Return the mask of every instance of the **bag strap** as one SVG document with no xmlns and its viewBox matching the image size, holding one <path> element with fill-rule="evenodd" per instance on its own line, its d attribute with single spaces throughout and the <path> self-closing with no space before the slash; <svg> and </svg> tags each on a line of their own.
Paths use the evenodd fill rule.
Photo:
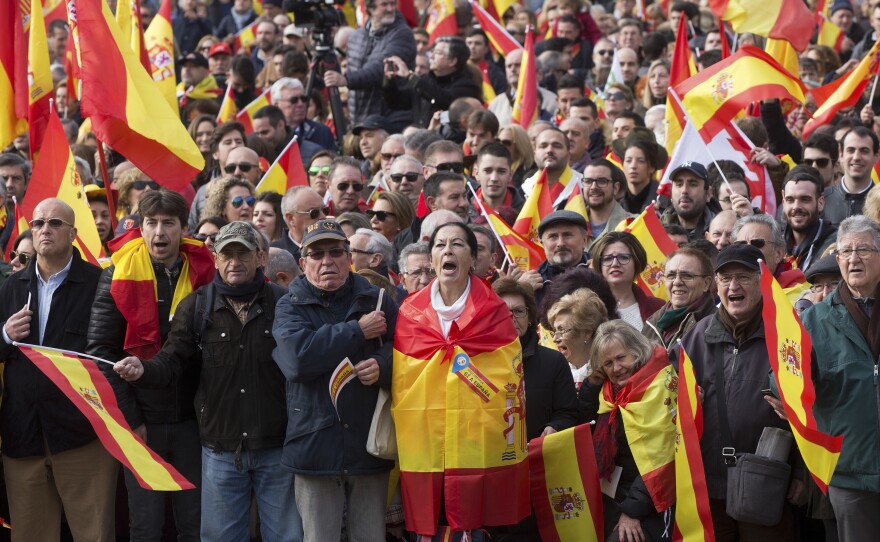
<svg viewBox="0 0 880 542">
<path fill-rule="evenodd" d="M 198 348 L 202 349 L 202 341 L 204 337 L 204 333 L 209 323 L 211 323 L 209 318 L 210 310 L 213 305 L 214 293 L 214 285 L 212 281 L 204 288 L 198 290 L 196 296 L 196 301 L 193 313 L 193 323 L 192 328 L 196 330 L 195 337 Z"/>
<path fill-rule="evenodd" d="M 720 434 L 721 432 L 722 455 L 727 466 L 734 466 L 736 463 L 736 452 L 733 442 L 730 430 L 726 402 L 726 396 L 723 363 L 723 346 L 720 342 L 713 345 L 715 364 L 715 382 L 717 398 L 716 399 L 718 411 Z"/>
</svg>

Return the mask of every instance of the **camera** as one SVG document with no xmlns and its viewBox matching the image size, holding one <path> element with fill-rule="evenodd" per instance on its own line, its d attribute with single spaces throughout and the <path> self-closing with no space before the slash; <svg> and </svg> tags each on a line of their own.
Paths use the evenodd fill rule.
<svg viewBox="0 0 880 542">
<path fill-rule="evenodd" d="M 336 6 L 343 5 L 344 0 L 284 0 L 282 6 L 284 12 L 294 14 L 296 25 L 308 28 L 314 28 L 316 32 L 329 31 L 334 27 L 345 25 L 345 20 L 343 14 Z"/>
</svg>

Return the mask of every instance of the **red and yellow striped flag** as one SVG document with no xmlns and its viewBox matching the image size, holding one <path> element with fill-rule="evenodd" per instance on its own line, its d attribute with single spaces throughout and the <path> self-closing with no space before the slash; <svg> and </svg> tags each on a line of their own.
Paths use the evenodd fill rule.
<svg viewBox="0 0 880 542">
<path fill-rule="evenodd" d="M 640 271 L 636 279 L 637 285 L 648 295 L 652 295 L 664 300 L 668 300 L 668 295 L 662 278 L 667 256 L 678 248 L 677 244 L 669 238 L 656 214 L 653 202 L 623 230 L 633 234 L 646 250 L 648 263 L 645 269 Z"/>
<path fill-rule="evenodd" d="M 429 45 L 433 44 L 437 39 L 443 36 L 455 36 L 458 32 L 458 26 L 455 14 L 455 6 L 453 0 L 433 0 L 430 6 L 427 20 L 424 27 L 429 34 Z"/>
<path fill-rule="evenodd" d="M 171 0 L 162 0 L 159 10 L 146 30 L 144 36 L 147 53 L 149 57 L 151 73 L 153 79 L 159 87 L 162 94 L 173 110 L 177 111 L 178 105 L 176 89 L 173 28 L 171 22 Z"/>
<path fill-rule="evenodd" d="M 111 455 L 129 469 L 144 489 L 160 491 L 173 491 L 195 489 L 194 485 L 184 478 L 177 470 L 149 448 L 129 427 L 117 404 L 112 387 L 93 361 L 81 360 L 82 354 L 33 345 L 15 343 L 19 349 L 62 391 L 89 421 L 103 445 Z"/>
<path fill-rule="evenodd" d="M 110 292 L 120 312 L 127 322 L 123 350 L 142 359 L 152 358 L 161 349 L 161 341 L 155 273 L 146 243 L 141 235 L 140 228 L 135 228 L 110 242 L 114 268 Z M 172 318 L 180 301 L 188 295 L 214 278 L 214 262 L 210 253 L 200 241 L 185 237 L 180 240 L 180 256 L 182 260 L 179 278 L 173 294 L 170 313 Z"/>
<path fill-rule="evenodd" d="M 472 275 L 469 292 L 462 315 L 452 324 L 447 337 L 441 329 L 438 316 L 431 303 L 431 287 L 406 298 L 399 312 L 395 331 L 392 385 L 392 412 L 397 432 L 403 503 L 407 530 L 430 536 L 436 533 L 442 493 L 450 527 L 457 531 L 517 523 L 530 513 L 521 350 L 517 333 L 505 305 L 484 281 Z"/>
<path fill-rule="evenodd" d="M 19 135 L 27 131 L 27 106 L 28 102 L 27 81 L 27 49 L 22 45 L 26 42 L 23 30 L 19 2 L 10 0 L 4 0 L 0 5 L 0 56 L 0 148 L 5 148 Z"/>
<path fill-rule="evenodd" d="M 498 215 L 496 211 L 485 204 L 478 198 L 474 198 L 475 206 L 486 219 L 491 229 L 505 249 L 513 263 L 522 271 L 536 270 L 545 258 L 545 254 L 542 247 L 517 233 Z"/>
<path fill-rule="evenodd" d="M 753 102 L 766 99 L 789 99 L 803 104 L 805 98 L 805 86 L 797 77 L 791 74 L 766 52 L 747 44 L 734 54 L 670 89 L 675 98 L 679 100 L 689 119 L 707 142 L 730 123 L 739 113 Z"/>
<path fill-rule="evenodd" d="M 698 387 L 692 362 L 682 346 L 680 353 L 677 414 L 676 419 L 675 472 L 676 504 L 673 540 L 689 542 L 711 542 L 715 540 L 700 445 L 703 423 L 701 402 L 698 396 Z"/>
<path fill-rule="evenodd" d="M 670 87 L 680 84 L 698 72 L 688 43 L 688 34 L 687 17 L 681 17 L 675 42 L 670 71 L 669 82 Z M 680 138 L 684 128 L 685 116 L 679 104 L 668 94 L 667 96 L 665 116 L 667 123 L 666 147 L 669 155 L 672 155 L 676 143 Z"/>
<path fill-rule="evenodd" d="M 123 38 L 128 35 L 128 43 L 132 51 L 138 58 L 141 64 L 146 69 L 147 73 L 151 73 L 150 60 L 145 47 L 144 32 L 142 26 L 140 15 L 140 10 L 138 0 L 118 0 L 115 16 Z"/>
<path fill-rule="evenodd" d="M 523 48 L 518 41 L 509 34 L 499 21 L 489 13 L 477 2 L 473 0 L 468 0 L 480 25 L 480 26 L 485 33 L 495 51 L 505 56 L 515 50 Z"/>
<path fill-rule="evenodd" d="M 487 61 L 484 58 L 477 67 L 480 71 L 482 78 L 482 86 L 483 102 L 484 106 L 488 107 L 488 105 L 496 96 L 495 92 L 490 79 Z"/>
<path fill-rule="evenodd" d="M 842 30 L 834 23 L 830 21 L 830 6 L 827 0 L 818 0 L 814 10 L 814 16 L 818 28 L 816 44 L 821 45 L 825 45 L 833 48 L 836 52 L 840 53 L 842 48 L 844 38 L 846 37 Z"/>
<path fill-rule="evenodd" d="M 231 80 L 230 80 L 225 91 L 216 120 L 217 120 L 218 125 L 233 119 L 238 113 L 234 98 L 234 91 Z"/>
<path fill-rule="evenodd" d="M 266 172 L 256 187 L 256 193 L 260 194 L 264 192 L 274 192 L 284 195 L 289 188 L 295 186 L 308 186 L 309 184 L 300 153 L 300 149 L 295 136 Z"/>
<path fill-rule="evenodd" d="M 246 135 L 250 135 L 254 132 L 253 123 L 253 115 L 264 106 L 272 104 L 271 97 L 271 89 L 267 89 L 254 100 L 243 108 L 242 110 L 235 115 L 235 120 L 239 122 L 244 126 Z"/>
<path fill-rule="evenodd" d="M 545 542 L 561 542 L 565 541 L 596 542 L 604 540 L 604 527 L 602 498 L 590 425 L 585 424 L 533 440 L 529 444 L 529 457 L 531 497 L 541 538 Z"/>
<path fill-rule="evenodd" d="M 511 121 L 527 129 L 538 119 L 539 113 L 537 82 L 535 66 L 536 59 L 535 52 L 535 32 L 531 28 L 527 30 L 525 44 L 514 101 Z"/>
<path fill-rule="evenodd" d="M 32 160 L 36 157 L 44 139 L 50 114 L 50 102 L 54 95 L 54 84 L 50 67 L 46 30 L 43 18 L 42 4 L 40 0 L 31 0 L 31 13 L 29 25 L 28 67 L 29 105 L 28 109 L 29 143 L 30 154 Z"/>
<path fill-rule="evenodd" d="M 805 50 L 814 32 L 814 20 L 811 12 L 802 0 L 709 0 L 709 6 L 717 17 L 729 22 L 736 33 L 748 32 L 771 38 L 789 40 L 798 51 Z"/>
<path fill-rule="evenodd" d="M 537 228 L 542 218 L 553 211 L 554 200 L 548 185 L 546 169 L 540 169 L 538 177 L 513 226 L 513 231 L 525 238 L 536 243 L 540 241 L 537 232 Z"/>
<path fill-rule="evenodd" d="M 234 53 L 238 54 L 242 52 L 249 55 L 251 46 L 252 46 L 256 39 L 255 33 L 258 22 L 256 19 L 255 21 L 241 29 L 234 37 L 232 48 Z"/>
<path fill-rule="evenodd" d="M 65 49 L 64 60 L 64 70 L 67 76 L 68 100 L 67 106 L 70 108 L 74 100 L 79 100 L 80 94 L 80 88 L 79 67 L 72 33 L 69 33 Z"/>
<path fill-rule="evenodd" d="M 121 153 L 152 179 L 169 189 L 177 191 L 189 184 L 204 167 L 204 159 L 183 125 L 177 111 L 171 108 L 147 72 L 141 68 L 137 57 L 131 50 L 113 18 L 108 6 L 101 0 L 71 0 L 68 5 L 72 32 L 76 33 L 83 91 L 81 106 L 84 115 L 91 119 L 93 132 L 102 141 Z"/>
<path fill-rule="evenodd" d="M 815 391 L 811 376 L 811 358 L 812 346 L 811 339 L 783 289 L 762 261 L 761 266 L 761 292 L 764 300 L 762 312 L 769 360 L 778 388 L 781 400 L 799 450 L 808 469 L 817 485 L 825 493 L 834 471 L 840 454 L 843 436 L 834 437 L 819 431 L 813 413 Z"/>
</svg>

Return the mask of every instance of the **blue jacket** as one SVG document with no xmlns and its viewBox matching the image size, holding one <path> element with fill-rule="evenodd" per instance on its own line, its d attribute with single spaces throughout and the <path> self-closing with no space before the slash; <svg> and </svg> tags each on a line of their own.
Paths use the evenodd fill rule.
<svg viewBox="0 0 880 542">
<path fill-rule="evenodd" d="M 351 274 L 344 288 L 349 290 L 343 299 L 333 299 L 333 293 L 321 292 L 311 285 L 303 275 L 291 282 L 288 293 L 278 301 L 273 332 L 277 345 L 272 355 L 287 380 L 287 398 L 288 424 L 281 463 L 296 473 L 314 475 L 358 475 L 375 474 L 391 470 L 393 462 L 377 458 L 366 453 L 366 443 L 380 387 L 391 389 L 393 333 L 398 309 L 389 296 L 385 296 L 382 305 L 388 329 L 380 344 L 379 339 L 366 340 L 357 322 L 361 316 L 375 310 L 380 290 L 358 274 Z M 365 386 L 356 378 L 342 389 L 335 410 L 328 391 L 331 374 L 346 356 L 354 364 L 373 356 L 380 365 L 380 379 L 376 385 Z M 338 323 L 330 307 L 331 302 L 347 305 L 345 320 Z"/>
</svg>

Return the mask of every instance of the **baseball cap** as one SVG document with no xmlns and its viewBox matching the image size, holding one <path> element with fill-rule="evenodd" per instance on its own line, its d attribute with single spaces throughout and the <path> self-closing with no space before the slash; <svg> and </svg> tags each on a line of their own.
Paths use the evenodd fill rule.
<svg viewBox="0 0 880 542">
<path fill-rule="evenodd" d="M 205 68 L 209 68 L 208 60 L 204 56 L 199 53 L 195 52 L 190 52 L 185 55 L 177 60 L 178 65 L 182 65 L 188 63 L 193 64 Z"/>
<path fill-rule="evenodd" d="M 764 258 L 763 253 L 757 248 L 748 244 L 732 244 L 721 250 L 718 255 L 714 272 L 718 272 L 726 265 L 735 263 L 740 264 L 754 271 L 758 271 L 760 268 L 758 261 Z"/>
<path fill-rule="evenodd" d="M 338 222 L 330 220 L 321 220 L 308 226 L 303 236 L 301 244 L 303 248 L 307 247 L 316 242 L 324 240 L 337 240 L 346 241 L 348 240 L 344 232 Z"/>
<path fill-rule="evenodd" d="M 547 228 L 555 224 L 563 223 L 576 225 L 586 230 L 587 226 L 586 221 L 582 215 L 576 212 L 565 210 L 560 210 L 548 214 L 540 223 L 537 230 L 539 238 Z"/>
<path fill-rule="evenodd" d="M 243 245 L 250 250 L 254 251 L 258 250 L 259 246 L 256 232 L 250 223 L 242 221 L 234 221 L 222 227 L 217 234 L 214 243 L 214 251 L 219 253 L 222 249 L 231 244 L 238 243 Z"/>
<path fill-rule="evenodd" d="M 673 170 L 669 176 L 670 181 L 681 171 L 688 171 L 692 173 L 703 180 L 707 183 L 709 182 L 708 172 L 705 166 L 698 162 L 688 161 L 682 163 Z"/>
<path fill-rule="evenodd" d="M 219 42 L 212 45 L 209 51 L 208 58 L 212 58 L 216 55 L 221 54 L 232 56 L 232 51 L 228 43 L 223 42 Z"/>
<path fill-rule="evenodd" d="M 285 27 L 283 32 L 283 36 L 295 36 L 300 38 L 304 38 L 304 33 L 302 29 L 298 27 L 294 24 L 290 24 Z"/>
</svg>

